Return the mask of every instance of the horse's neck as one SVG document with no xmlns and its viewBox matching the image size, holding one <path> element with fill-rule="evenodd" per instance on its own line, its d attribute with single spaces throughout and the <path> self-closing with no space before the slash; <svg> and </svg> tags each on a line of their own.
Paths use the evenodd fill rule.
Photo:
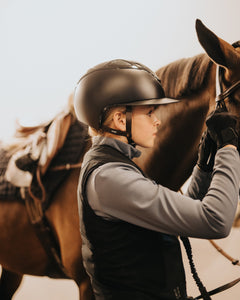
<svg viewBox="0 0 240 300">
<path fill-rule="evenodd" d="M 157 182 L 177 191 L 191 174 L 193 167 L 196 163 L 198 146 L 202 132 L 205 128 L 205 120 L 208 112 L 214 108 L 215 90 L 215 67 L 212 66 L 207 78 L 206 78 L 204 87 L 193 93 L 190 97 L 182 99 L 179 103 L 173 104 L 166 106 L 160 106 L 159 111 L 161 114 L 160 118 L 162 122 L 154 148 L 149 151 L 142 149 L 143 152 L 142 159 L 137 162 L 148 175 Z"/>
</svg>

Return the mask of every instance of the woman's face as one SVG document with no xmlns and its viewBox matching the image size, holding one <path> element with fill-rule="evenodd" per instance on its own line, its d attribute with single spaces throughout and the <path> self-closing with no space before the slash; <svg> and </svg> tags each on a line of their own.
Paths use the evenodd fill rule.
<svg viewBox="0 0 240 300">
<path fill-rule="evenodd" d="M 132 109 L 132 138 L 134 142 L 138 145 L 146 148 L 150 148 L 153 147 L 155 138 L 157 133 L 158 127 L 161 123 L 159 119 L 156 117 L 155 112 L 155 107 L 153 106 L 133 106 Z"/>
</svg>

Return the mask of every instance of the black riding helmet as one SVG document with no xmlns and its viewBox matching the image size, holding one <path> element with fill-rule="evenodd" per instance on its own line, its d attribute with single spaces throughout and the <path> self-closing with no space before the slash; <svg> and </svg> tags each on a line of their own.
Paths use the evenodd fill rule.
<svg viewBox="0 0 240 300">
<path fill-rule="evenodd" d="M 102 63 L 88 70 L 88 71 L 78 82 L 75 90 L 74 99 L 74 105 L 77 118 L 82 122 L 92 127 L 97 130 L 104 128 L 104 130 L 114 134 L 126 136 L 129 143 L 133 144 L 131 137 L 131 107 L 138 105 L 158 105 L 178 102 L 178 100 L 167 98 L 166 97 L 160 81 L 156 74 L 144 65 L 137 62 L 119 59 L 114 60 Z M 118 106 L 126 106 L 126 132 L 113 129 L 103 126 L 105 112 L 110 108 Z"/>
</svg>

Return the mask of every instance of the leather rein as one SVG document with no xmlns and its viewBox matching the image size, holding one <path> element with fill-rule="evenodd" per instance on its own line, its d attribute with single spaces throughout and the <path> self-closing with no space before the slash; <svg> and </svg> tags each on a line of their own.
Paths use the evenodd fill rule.
<svg viewBox="0 0 240 300">
<path fill-rule="evenodd" d="M 229 87 L 229 88 L 224 91 L 222 89 L 223 75 L 224 69 L 217 66 L 216 73 L 216 109 L 222 108 L 224 111 L 228 111 L 228 110 L 225 103 L 225 99 L 230 97 L 236 90 L 240 88 L 240 80 L 235 83 Z M 219 293 L 232 287 L 238 283 L 239 281 L 240 283 L 240 277 L 228 283 L 208 292 L 209 295 L 213 295 Z M 233 265 L 237 265 L 240 266 L 240 263 L 238 259 L 235 259 L 230 256 L 213 241 L 209 239 L 209 241 L 215 248 L 220 253 L 229 260 L 230 260 Z M 203 297 L 199 296 L 194 299 L 200 299 Z"/>
</svg>

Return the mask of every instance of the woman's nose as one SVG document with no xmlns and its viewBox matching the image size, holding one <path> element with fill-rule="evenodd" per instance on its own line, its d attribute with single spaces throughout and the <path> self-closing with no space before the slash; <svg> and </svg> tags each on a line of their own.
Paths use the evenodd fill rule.
<svg viewBox="0 0 240 300">
<path fill-rule="evenodd" d="M 161 123 L 161 122 L 157 117 L 155 113 L 154 116 L 154 125 L 158 127 Z"/>
</svg>

